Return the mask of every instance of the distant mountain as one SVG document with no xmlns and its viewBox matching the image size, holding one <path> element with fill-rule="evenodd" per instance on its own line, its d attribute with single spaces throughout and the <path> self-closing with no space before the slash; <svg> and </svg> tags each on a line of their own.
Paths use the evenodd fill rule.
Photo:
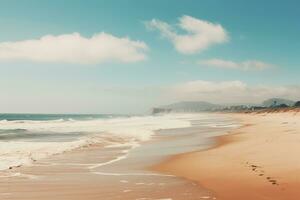
<svg viewBox="0 0 300 200">
<path fill-rule="evenodd" d="M 152 114 L 164 113 L 168 113 L 172 111 L 171 109 L 159 108 L 152 108 Z"/>
<path fill-rule="evenodd" d="M 162 109 L 167 109 L 172 111 L 175 112 L 197 112 L 206 111 L 210 111 L 223 108 L 223 106 L 214 104 L 208 102 L 200 101 L 182 101 L 184 102 L 180 102 L 167 105 L 158 107 Z"/>
<path fill-rule="evenodd" d="M 159 113 L 180 112 L 195 112 L 214 111 L 237 112 L 251 110 L 251 111 L 265 109 L 270 107 L 271 108 L 280 108 L 296 106 L 294 107 L 300 107 L 300 101 L 295 104 L 295 102 L 287 99 L 277 98 L 272 98 L 264 101 L 263 101 L 261 105 L 259 104 L 239 104 L 223 105 L 213 104 L 208 102 L 202 101 L 184 101 L 171 104 L 157 107 L 153 108 L 152 111 L 153 114 Z"/>
<path fill-rule="evenodd" d="M 288 106 L 292 106 L 296 103 L 295 102 L 287 99 L 277 98 L 270 98 L 272 99 L 265 100 L 262 104 L 263 106 L 268 107 L 274 107 L 279 106 L 283 104 L 287 105 Z"/>
</svg>

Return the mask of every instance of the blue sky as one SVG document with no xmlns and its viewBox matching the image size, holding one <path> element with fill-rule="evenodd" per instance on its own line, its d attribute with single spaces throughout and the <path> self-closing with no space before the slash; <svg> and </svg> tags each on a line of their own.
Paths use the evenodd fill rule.
<svg viewBox="0 0 300 200">
<path fill-rule="evenodd" d="M 55 0 L 49 1 L 8 1 L 2 0 L 0 8 L 0 84 L 2 104 L 0 108 L 0 112 L 102 113 L 143 113 L 153 106 L 181 100 L 204 100 L 220 103 L 258 102 L 271 96 L 286 97 L 297 100 L 300 69 L 299 51 L 300 47 L 298 40 L 300 33 L 298 9 L 300 5 L 299 1 L 273 1 L 207 0 L 163 1 L 159 0 L 85 1 L 74 0 L 64 1 Z M 50 61 L 43 51 L 37 50 L 42 55 L 42 60 L 33 59 L 34 55 L 26 55 L 33 46 L 28 46 L 20 59 L 18 49 L 5 58 L 8 48 L 2 45 L 9 41 L 11 45 L 19 41 L 37 40 L 46 35 L 57 37 L 61 35 L 70 35 L 77 32 L 83 40 L 101 33 L 109 34 L 99 38 L 100 47 L 112 34 L 119 45 L 118 39 L 128 37 L 130 48 L 135 47 L 131 61 L 123 59 L 127 49 L 116 56 L 113 49 L 110 55 L 105 48 L 98 53 L 101 58 L 91 61 L 70 52 L 61 60 L 52 55 Z M 178 37 L 191 35 L 179 26 L 185 15 L 192 20 L 208 22 L 214 27 L 220 25 L 225 32 L 227 39 L 221 38 L 222 42 L 216 42 L 222 34 L 210 39 L 207 47 L 195 47 L 192 53 L 176 48 L 176 39 L 164 35 L 158 25 L 150 24 L 155 20 L 161 24 L 167 24 Z M 143 47 L 136 47 L 138 41 Z M 102 53 L 109 57 L 102 59 Z M 57 42 L 55 38 L 50 44 Z M 224 96 L 216 96 L 220 92 Z M 54 48 L 61 47 L 59 43 Z"/>
</svg>

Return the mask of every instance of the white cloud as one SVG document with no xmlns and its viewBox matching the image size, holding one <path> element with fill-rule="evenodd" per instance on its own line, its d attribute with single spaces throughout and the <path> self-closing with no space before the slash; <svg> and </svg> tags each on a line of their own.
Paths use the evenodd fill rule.
<svg viewBox="0 0 300 200">
<path fill-rule="evenodd" d="M 148 48 L 144 42 L 131 40 L 127 37 L 121 38 L 102 32 L 103 33 L 96 34 L 89 38 L 83 37 L 78 33 L 59 35 L 58 36 L 48 35 L 44 36 L 39 39 L 28 40 L 12 42 L 0 42 L 0 61 L 23 61 L 46 62 L 79 63 L 77 64 L 92 64 L 110 61 L 127 62 L 135 62 L 143 60 L 146 58 L 145 52 Z"/>
<path fill-rule="evenodd" d="M 215 103 L 260 103 L 266 99 L 275 97 L 286 98 L 293 100 L 300 100 L 300 86 L 265 86 L 259 85 L 251 86 L 244 83 L 240 81 L 233 81 L 215 82 L 209 81 L 197 80 L 179 84 L 172 87 L 168 88 L 166 94 L 169 98 L 173 98 L 174 101 L 187 100 L 203 101 L 207 101 Z"/>
<path fill-rule="evenodd" d="M 226 31 L 220 24 L 216 24 L 189 16 L 186 15 L 179 18 L 179 22 L 178 26 L 187 33 L 183 34 L 176 33 L 176 27 L 172 26 L 165 22 L 155 19 L 150 20 L 152 21 L 146 22 L 146 26 L 151 29 L 155 29 L 159 30 L 162 36 L 170 40 L 173 44 L 177 51 L 184 54 L 190 54 L 205 50 L 209 47 L 214 44 L 220 44 L 228 41 L 229 37 Z"/>
<path fill-rule="evenodd" d="M 235 69 L 247 71 L 250 70 L 264 70 L 264 69 L 272 67 L 273 65 L 262 61 L 256 60 L 251 60 L 240 62 L 236 62 L 228 60 L 216 59 L 210 59 L 208 60 L 203 60 L 198 62 L 198 64 L 204 65 L 212 67 L 228 69 Z"/>
</svg>

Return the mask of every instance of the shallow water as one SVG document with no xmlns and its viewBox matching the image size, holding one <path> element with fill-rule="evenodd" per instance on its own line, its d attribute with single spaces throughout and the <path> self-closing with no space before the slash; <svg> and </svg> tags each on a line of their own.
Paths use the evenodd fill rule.
<svg viewBox="0 0 300 200">
<path fill-rule="evenodd" d="M 0 121 L 0 170 L 4 170 L 12 167 L 29 164 L 34 160 L 39 160 L 46 157 L 68 151 L 88 145 L 95 144 L 102 144 L 103 146 L 118 145 L 127 145 L 129 148 L 134 147 L 141 142 L 148 141 L 157 129 L 187 127 L 191 126 L 188 120 L 198 116 L 189 114 L 181 115 L 177 114 L 172 115 L 152 116 L 137 116 L 133 117 L 115 116 L 90 116 L 82 115 L 80 119 L 79 114 L 74 120 L 66 117 L 76 117 L 72 115 L 53 116 L 49 115 L 10 116 Z"/>
<path fill-rule="evenodd" d="M 101 144 L 94 144 L 90 146 L 86 146 L 63 154 L 56 155 L 36 161 L 30 166 L 12 169 L 1 173 L 0 178 L 0 199 L 53 199 L 53 193 L 56 199 L 113 199 L 134 199 L 138 200 L 157 199 L 166 200 L 215 199 L 214 195 L 209 191 L 200 187 L 195 183 L 167 174 L 161 174 L 148 170 L 149 167 L 171 155 L 207 148 L 214 142 L 211 137 L 221 134 L 239 125 L 234 120 L 215 115 L 202 115 L 196 119 L 186 115 L 178 116 L 176 118 L 189 119 L 191 126 L 182 128 L 162 129 L 158 131 L 153 135 L 151 140 L 136 143 L 137 146 L 128 145 L 128 143 L 111 145 L 106 147 Z"/>
</svg>

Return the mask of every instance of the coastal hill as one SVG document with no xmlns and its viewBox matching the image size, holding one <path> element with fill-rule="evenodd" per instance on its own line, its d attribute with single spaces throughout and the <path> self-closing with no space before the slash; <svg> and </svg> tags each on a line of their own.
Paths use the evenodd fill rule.
<svg viewBox="0 0 300 200">
<path fill-rule="evenodd" d="M 224 108 L 224 106 L 218 105 L 203 101 L 182 101 L 184 102 L 179 102 L 163 106 L 157 107 L 158 108 L 153 108 L 153 113 L 157 113 L 157 111 L 164 112 L 196 112 L 211 111 L 218 110 Z"/>
<path fill-rule="evenodd" d="M 262 106 L 267 107 L 274 107 L 279 106 L 284 104 L 288 106 L 292 106 L 296 103 L 295 102 L 287 99 L 277 98 L 270 98 L 272 99 L 265 100 L 262 104 Z"/>
<path fill-rule="evenodd" d="M 180 112 L 198 112 L 221 111 L 231 111 L 235 112 L 240 111 L 255 111 L 260 110 L 281 108 L 294 107 L 299 107 L 300 103 L 300 102 L 296 102 L 291 100 L 279 98 L 271 98 L 264 101 L 260 104 L 252 105 L 254 104 L 245 104 L 225 105 L 213 104 L 208 102 L 202 101 L 184 101 L 171 104 L 157 107 L 153 108 L 152 111 L 153 114 L 159 113 Z"/>
</svg>

